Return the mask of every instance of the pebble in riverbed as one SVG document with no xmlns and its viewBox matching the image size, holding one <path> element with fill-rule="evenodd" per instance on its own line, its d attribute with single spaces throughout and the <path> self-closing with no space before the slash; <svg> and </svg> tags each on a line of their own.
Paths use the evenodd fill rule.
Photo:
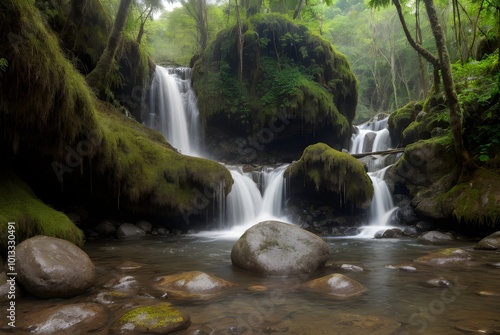
<svg viewBox="0 0 500 335">
<path fill-rule="evenodd" d="M 335 273 L 320 278 L 309 281 L 303 284 L 303 287 L 308 290 L 326 294 L 329 296 L 340 299 L 344 299 L 354 297 L 363 294 L 368 289 L 358 282 L 342 274 Z"/>
</svg>

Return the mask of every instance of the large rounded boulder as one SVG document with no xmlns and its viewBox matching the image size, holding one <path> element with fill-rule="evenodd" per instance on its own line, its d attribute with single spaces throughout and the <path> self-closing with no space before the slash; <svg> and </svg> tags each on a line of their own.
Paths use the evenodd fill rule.
<svg viewBox="0 0 500 335">
<path fill-rule="evenodd" d="M 291 224 L 275 221 L 264 221 L 248 229 L 240 238 L 233 247 L 231 254 L 231 259 L 234 266 L 248 271 L 264 275 L 275 276 L 282 276 L 311 273 L 321 269 L 324 265 L 329 255 L 329 247 L 321 238 L 309 232 Z"/>
<path fill-rule="evenodd" d="M 57 297 L 62 298 L 75 296 L 84 292 L 94 284 L 95 276 L 95 269 L 94 265 L 86 253 L 76 246 L 68 241 L 56 238 L 44 236 L 35 236 L 24 241 L 18 245 L 16 267 L 19 281 L 27 291 L 41 298 L 53 298 Z"/>
</svg>

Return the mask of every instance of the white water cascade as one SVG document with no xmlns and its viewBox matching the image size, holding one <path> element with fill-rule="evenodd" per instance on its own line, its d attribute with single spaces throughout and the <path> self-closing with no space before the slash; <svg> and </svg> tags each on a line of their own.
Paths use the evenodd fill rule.
<svg viewBox="0 0 500 335">
<path fill-rule="evenodd" d="M 157 65 L 150 92 L 149 116 L 146 121 L 146 125 L 161 132 L 169 143 L 183 154 L 193 156 L 199 156 L 199 115 L 196 103 L 196 98 L 190 84 L 190 69 L 185 68 L 177 69 L 167 69 Z"/>
<path fill-rule="evenodd" d="M 372 181 L 374 189 L 374 196 L 370 205 L 369 218 L 369 225 L 361 228 L 361 232 L 357 237 L 373 237 L 378 231 L 390 228 L 388 225 L 391 216 L 395 209 L 391 194 L 384 179 L 385 173 L 391 163 L 388 158 L 378 156 L 374 156 L 367 162 L 368 168 L 368 173 Z M 387 128 L 387 118 L 369 122 L 356 127 L 357 129 L 352 138 L 352 144 L 350 149 L 350 153 L 356 153 L 377 152 L 389 149 L 390 145 L 390 141 L 389 132 Z"/>
</svg>

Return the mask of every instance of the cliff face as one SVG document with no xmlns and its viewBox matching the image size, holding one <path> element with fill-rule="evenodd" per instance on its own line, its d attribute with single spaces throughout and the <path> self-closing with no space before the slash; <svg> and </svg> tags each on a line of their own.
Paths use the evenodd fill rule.
<svg viewBox="0 0 500 335">
<path fill-rule="evenodd" d="M 173 150 L 160 134 L 145 127 L 125 115 L 112 104 L 98 100 L 86 84 L 85 79 L 67 58 L 67 50 L 61 48 L 60 37 L 49 28 L 39 9 L 30 1 L 7 0 L 0 3 L 0 50 L 9 65 L 0 74 L 0 131 L 3 135 L 0 140 L 0 164 L 9 166 L 28 183 L 42 200 L 49 199 L 56 204 L 78 203 L 91 209 L 105 212 L 136 213 L 150 216 L 167 217 L 172 221 L 163 220 L 167 225 L 177 223 L 186 224 L 186 214 L 194 219 L 212 208 L 213 193 L 229 193 L 232 182 L 229 171 L 216 162 L 183 156 Z M 200 194 L 206 194 L 207 206 L 199 209 L 196 205 Z"/>
<path fill-rule="evenodd" d="M 346 57 L 334 50 L 332 45 L 303 26 L 295 24 L 280 14 L 261 14 L 253 16 L 242 28 L 242 53 L 240 62 L 237 26 L 220 32 L 215 40 L 196 61 L 193 68 L 193 85 L 197 93 L 200 112 L 205 125 L 208 141 L 215 135 L 217 143 L 223 142 L 231 154 L 224 158 L 229 159 L 236 154 L 244 161 L 256 160 L 261 152 L 274 149 L 282 153 L 293 152 L 297 158 L 306 146 L 321 140 L 338 149 L 347 147 L 351 132 L 351 124 L 354 117 L 357 101 L 357 84 Z M 254 151 L 253 155 L 244 153 Z"/>
</svg>

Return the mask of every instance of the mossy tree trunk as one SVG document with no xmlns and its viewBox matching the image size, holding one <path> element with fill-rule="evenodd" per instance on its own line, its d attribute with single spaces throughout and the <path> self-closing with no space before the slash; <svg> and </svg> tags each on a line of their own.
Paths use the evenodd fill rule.
<svg viewBox="0 0 500 335">
<path fill-rule="evenodd" d="M 198 43 L 201 49 L 204 50 L 208 43 L 209 37 L 207 7 L 206 0 L 181 0 L 181 2 L 188 12 L 189 15 L 194 19 L 196 23 L 196 27 L 198 31 Z"/>
<path fill-rule="evenodd" d="M 118 47 L 120 44 L 124 27 L 127 19 L 130 6 L 133 0 L 121 0 L 120 4 L 108 42 L 106 47 L 99 59 L 95 68 L 87 75 L 86 81 L 91 88 L 99 90 L 103 87 L 105 87 L 109 75 L 111 71 L 114 60 Z"/>
<path fill-rule="evenodd" d="M 450 61 L 445 38 L 444 33 L 439 22 L 438 15 L 435 8 L 433 0 L 424 0 L 431 27 L 435 40 L 441 66 L 441 74 L 443 81 L 444 90 L 449 110 L 451 127 L 453 135 L 456 154 L 466 171 L 473 166 L 471 155 L 464 145 L 462 133 L 462 111 L 461 111 L 452 75 Z"/>
</svg>

